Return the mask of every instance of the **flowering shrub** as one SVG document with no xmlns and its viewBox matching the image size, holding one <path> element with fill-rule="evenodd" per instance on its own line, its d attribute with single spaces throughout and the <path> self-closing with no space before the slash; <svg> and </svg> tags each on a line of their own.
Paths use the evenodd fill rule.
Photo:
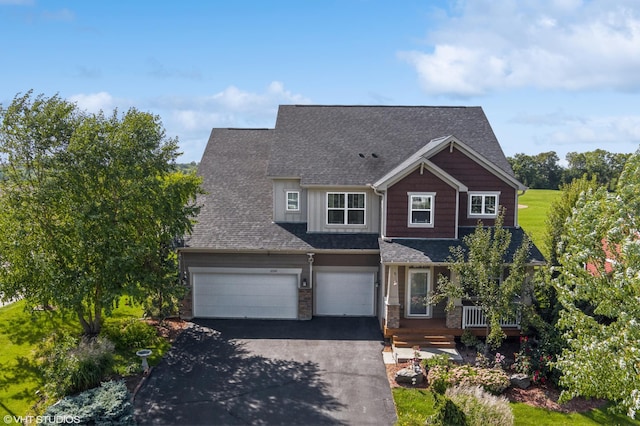
<svg viewBox="0 0 640 426">
<path fill-rule="evenodd" d="M 444 385 L 445 388 L 457 385 L 466 386 L 480 386 L 488 392 L 495 394 L 501 394 L 510 385 L 510 381 L 505 372 L 500 369 L 483 368 L 466 365 L 449 368 L 445 366 L 435 366 L 428 371 L 427 379 L 431 385 L 441 389 Z"/>
<path fill-rule="evenodd" d="M 519 352 L 514 354 L 515 361 L 512 367 L 516 372 L 528 375 L 534 384 L 539 384 L 543 385 L 547 384 L 550 379 L 555 381 L 555 373 L 551 365 L 555 358 L 537 346 L 526 336 L 522 336 L 520 339 L 521 348 Z"/>
</svg>

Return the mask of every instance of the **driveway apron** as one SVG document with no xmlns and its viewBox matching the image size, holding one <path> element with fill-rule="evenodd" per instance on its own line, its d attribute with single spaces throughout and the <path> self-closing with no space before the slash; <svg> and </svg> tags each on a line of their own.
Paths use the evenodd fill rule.
<svg viewBox="0 0 640 426">
<path fill-rule="evenodd" d="M 383 340 L 375 318 L 320 318 L 306 321 L 210 320 L 196 320 L 177 338 L 171 350 L 155 369 L 136 395 L 135 409 L 137 424 L 224 425 L 309 425 L 324 424 L 347 425 L 392 425 L 396 420 L 396 413 L 381 354 Z"/>
</svg>

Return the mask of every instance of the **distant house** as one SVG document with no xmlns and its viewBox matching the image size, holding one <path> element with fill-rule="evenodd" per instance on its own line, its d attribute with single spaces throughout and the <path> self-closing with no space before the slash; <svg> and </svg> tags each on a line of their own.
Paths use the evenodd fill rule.
<svg viewBox="0 0 640 426">
<path fill-rule="evenodd" d="M 286 319 L 308 320 L 315 316 L 376 316 L 388 337 L 408 328 L 455 335 L 483 320 L 469 306 L 469 317 L 463 300 L 453 312 L 445 312 L 444 303 L 433 306 L 424 303 L 425 297 L 433 291 L 439 274 L 448 275 L 447 261 L 450 246 L 460 245 L 463 237 L 473 231 L 479 219 L 491 227 L 501 206 L 506 210 L 505 227 L 511 231 L 513 248 L 525 237 L 518 225 L 518 197 L 526 190 L 513 173 L 481 107 L 365 106 L 308 106 L 288 105 L 279 107 L 275 129 L 213 129 L 198 170 L 207 194 L 200 198 L 203 207 L 192 236 L 180 253 L 182 271 L 190 290 L 183 303 L 183 317 Z M 530 266 L 544 262 L 539 250 L 531 249 Z"/>
</svg>

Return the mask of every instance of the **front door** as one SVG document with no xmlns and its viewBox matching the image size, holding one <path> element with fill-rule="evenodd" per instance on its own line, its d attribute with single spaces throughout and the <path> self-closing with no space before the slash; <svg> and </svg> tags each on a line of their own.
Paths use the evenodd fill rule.
<svg viewBox="0 0 640 426">
<path fill-rule="evenodd" d="M 408 307 L 406 314 L 409 317 L 431 317 L 431 306 L 427 302 L 431 292 L 431 274 L 429 269 L 408 269 L 407 300 L 406 306 Z"/>
</svg>

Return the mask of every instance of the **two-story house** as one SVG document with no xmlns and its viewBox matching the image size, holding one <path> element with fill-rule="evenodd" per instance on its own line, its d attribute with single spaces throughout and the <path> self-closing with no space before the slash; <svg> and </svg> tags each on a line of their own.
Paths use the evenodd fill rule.
<svg viewBox="0 0 640 426">
<path fill-rule="evenodd" d="M 511 231 L 514 246 L 525 236 L 518 226 L 518 197 L 527 189 L 517 181 L 481 107 L 361 106 L 280 106 L 274 129 L 213 129 L 198 170 L 207 193 L 198 200 L 203 206 L 192 236 L 179 251 L 183 277 L 190 290 L 181 309 L 184 317 L 287 319 L 307 320 L 315 316 L 376 316 L 388 336 L 398 329 L 417 327 L 450 330 L 450 334 L 460 334 L 464 326 L 463 300 L 453 312 L 445 312 L 444 303 L 433 307 L 423 302 L 434 287 L 440 274 L 448 275 L 449 247 L 459 245 L 463 236 L 473 231 L 479 219 L 491 227 L 500 207 L 506 209 L 505 226 Z M 531 251 L 531 266 L 544 261 L 536 248 Z"/>
</svg>

